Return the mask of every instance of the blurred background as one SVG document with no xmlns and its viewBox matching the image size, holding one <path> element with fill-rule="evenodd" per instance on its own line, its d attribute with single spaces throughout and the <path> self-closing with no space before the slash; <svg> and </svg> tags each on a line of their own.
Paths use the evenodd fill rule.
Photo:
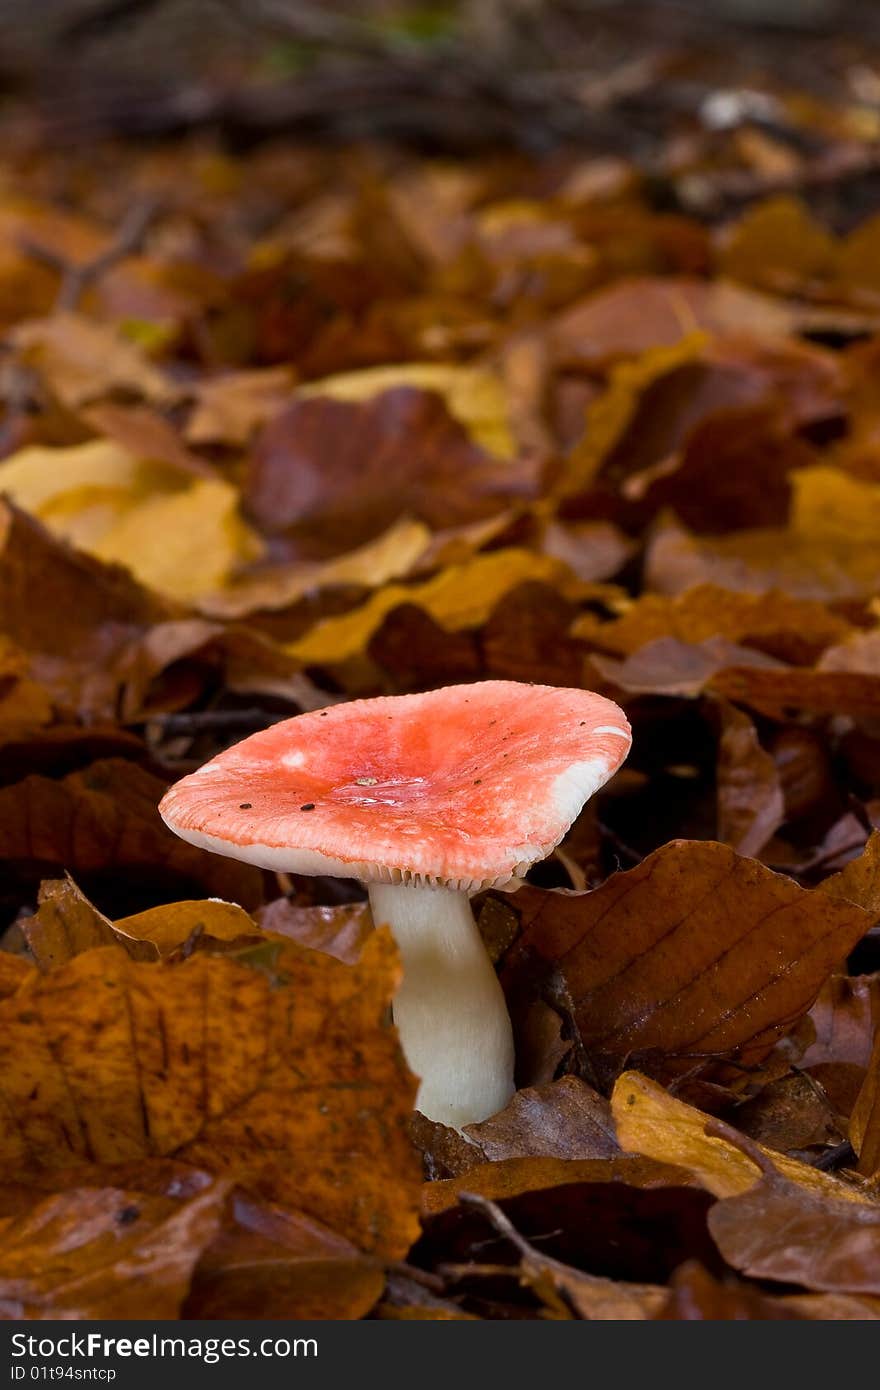
<svg viewBox="0 0 880 1390">
<path fill-rule="evenodd" d="M 786 151 L 813 154 L 823 135 L 819 110 L 807 111 L 808 98 L 847 113 L 861 135 L 875 135 L 880 105 L 880 7 L 869 0 L 454 0 L 95 0 L 0 0 L 0 91 L 7 130 L 39 122 L 63 143 L 110 135 L 152 137 L 208 128 L 242 144 L 274 134 L 322 134 L 339 139 L 386 137 L 456 154 L 512 143 L 537 153 L 572 143 L 657 165 L 670 135 L 747 125 L 771 141 L 765 160 L 783 164 Z M 797 92 L 800 110 L 785 109 L 785 94 Z"/>
</svg>

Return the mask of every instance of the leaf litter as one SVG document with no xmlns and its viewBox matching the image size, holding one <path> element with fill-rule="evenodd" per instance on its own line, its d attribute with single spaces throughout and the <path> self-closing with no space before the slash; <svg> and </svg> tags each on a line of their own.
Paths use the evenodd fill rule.
<svg viewBox="0 0 880 1390">
<path fill-rule="evenodd" d="M 179 136 L 162 152 L 108 142 L 98 180 L 79 154 L 44 142 L 35 161 L 4 155 L 0 202 L 0 903 L 1 1318 L 876 1319 L 880 1316 L 880 561 L 880 373 L 876 217 L 842 226 L 819 197 L 806 146 L 820 141 L 844 185 L 876 135 L 865 108 L 783 105 L 787 143 L 747 122 L 713 131 L 698 122 L 652 166 L 579 148 L 440 159 L 415 147 L 281 142 L 236 155 L 205 134 Z M 506 994 L 518 1048 L 518 1091 L 505 1110 L 458 1133 L 412 1113 L 415 1089 L 389 1017 L 400 964 L 355 883 L 264 872 L 182 844 L 155 811 L 166 786 L 245 734 L 307 709 L 490 677 L 594 688 L 623 704 L 635 732 L 631 758 L 519 892 L 483 894 L 476 913 Z M 152 189 L 136 246 L 116 236 L 133 187 Z"/>
</svg>

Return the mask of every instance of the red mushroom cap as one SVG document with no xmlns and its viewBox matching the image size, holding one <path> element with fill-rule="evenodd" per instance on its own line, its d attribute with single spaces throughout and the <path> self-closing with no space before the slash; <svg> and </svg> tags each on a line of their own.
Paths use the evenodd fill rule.
<svg viewBox="0 0 880 1390">
<path fill-rule="evenodd" d="M 170 829 L 189 842 L 270 869 L 380 881 L 437 884 L 469 890 L 508 883 L 544 857 L 559 843 L 589 797 L 617 770 L 629 750 L 632 733 L 619 706 L 593 692 L 503 681 L 489 681 L 409 695 L 354 701 L 283 721 L 238 743 L 171 787 L 159 808 Z"/>
</svg>

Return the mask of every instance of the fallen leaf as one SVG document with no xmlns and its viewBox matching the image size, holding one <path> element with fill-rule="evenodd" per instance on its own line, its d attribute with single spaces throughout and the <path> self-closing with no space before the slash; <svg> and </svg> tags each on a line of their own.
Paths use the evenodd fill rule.
<svg viewBox="0 0 880 1390">
<path fill-rule="evenodd" d="M 260 872 L 253 868 L 186 845 L 165 828 L 156 808 L 166 784 L 134 763 L 109 758 L 57 781 L 36 775 L 0 790 L 0 857 L 10 886 L 14 870 L 29 879 L 44 878 L 68 869 L 99 901 L 116 908 L 137 894 L 172 898 L 176 888 L 195 884 L 226 899 L 254 906 L 262 897 Z M 120 876 L 115 890 L 106 881 L 107 870 L 113 867 Z M 108 896 L 93 891 L 104 883 L 109 890 Z"/>
<path fill-rule="evenodd" d="M 748 1141 L 736 1135 L 736 1144 L 760 1167 L 761 1177 L 749 1190 L 720 1200 L 710 1211 L 707 1219 L 712 1236 L 727 1262 L 749 1276 L 819 1290 L 859 1294 L 880 1294 L 880 1208 L 874 1203 L 848 1200 L 796 1184 Z"/>
<path fill-rule="evenodd" d="M 243 492 L 246 511 L 267 534 L 285 534 L 297 558 L 320 559 L 365 544 L 405 514 L 437 529 L 487 518 L 516 500 L 529 500 L 535 481 L 526 466 L 493 457 L 473 442 L 436 394 L 400 387 L 360 404 L 317 395 L 299 400 L 269 423 L 256 443 Z"/>
<path fill-rule="evenodd" d="M 425 582 L 408 586 L 391 584 L 380 590 L 365 604 L 350 613 L 321 622 L 300 640 L 286 645 L 286 650 L 305 666 L 341 663 L 360 654 L 388 614 L 402 604 L 415 604 L 436 622 L 453 631 L 480 626 L 504 596 L 519 584 L 529 581 L 547 582 L 563 588 L 576 589 L 577 581 L 566 582 L 567 569 L 559 562 L 523 549 L 510 548 L 491 552 L 460 565 L 452 566 Z"/>
<path fill-rule="evenodd" d="M 597 1068 L 610 1075 L 636 1053 L 668 1076 L 690 1069 L 696 1060 L 737 1059 L 745 1067 L 760 1061 L 812 1003 L 826 978 L 866 931 L 872 920 L 861 908 L 801 889 L 791 880 L 719 844 L 681 841 L 667 844 L 628 872 L 617 873 L 591 893 L 521 891 L 529 922 L 519 949 L 531 950 L 558 967 L 582 1043 Z"/>
<path fill-rule="evenodd" d="M 657 1320 L 694 1320 L 698 1321 L 795 1319 L 800 1315 L 795 1310 L 760 1293 L 755 1289 L 728 1279 L 723 1282 L 717 1280 L 697 1261 L 688 1261 L 675 1272 L 671 1281 L 669 1291 L 655 1316 Z"/>
<path fill-rule="evenodd" d="M 85 423 L 98 434 L 114 442 L 132 456 L 155 464 L 159 463 L 176 470 L 186 479 L 192 476 L 215 477 L 215 471 L 209 463 L 187 448 L 174 426 L 158 410 L 142 405 L 121 405 L 111 402 L 105 402 L 80 412 Z"/>
<path fill-rule="evenodd" d="M 334 906 L 299 907 L 286 898 L 279 898 L 258 909 L 255 915 L 261 930 L 282 936 L 304 947 L 323 952 L 348 964 L 355 964 L 374 928 L 368 902 Z"/>
<path fill-rule="evenodd" d="M 718 838 L 742 855 L 757 856 L 786 818 L 785 804 L 779 771 L 773 756 L 761 746 L 755 726 L 747 714 L 726 702 L 721 702 L 719 709 L 721 723 L 717 771 Z"/>
<path fill-rule="evenodd" d="M 171 903 L 117 920 L 112 927 L 114 942 L 123 946 L 133 959 L 156 960 L 165 957 L 180 948 L 186 950 L 196 946 L 209 950 L 221 943 L 255 944 L 263 939 L 253 920 L 238 904 L 213 899 Z"/>
<path fill-rule="evenodd" d="M 683 1168 L 704 1188 L 719 1199 L 749 1192 L 759 1180 L 761 1171 L 756 1160 L 727 1139 L 705 1133 L 709 1118 L 701 1111 L 676 1099 L 656 1083 L 632 1070 L 621 1075 L 615 1084 L 611 1102 L 618 1139 L 623 1151 Z M 759 1156 L 798 1188 L 803 1198 L 814 1193 L 861 1208 L 868 1200 L 857 1189 L 818 1169 L 779 1153 L 772 1153 L 758 1145 L 751 1145 L 749 1152 Z"/>
<path fill-rule="evenodd" d="M 0 620 L 8 637 L 28 655 L 30 675 L 48 692 L 54 702 L 84 718 L 111 720 L 116 718 L 121 690 L 127 685 L 127 669 L 133 650 L 149 628 L 170 616 L 169 608 L 160 598 L 140 588 L 128 574 L 118 568 L 105 566 L 53 539 L 44 528 L 20 511 L 0 499 Z"/>
<path fill-rule="evenodd" d="M 396 953 L 386 933 L 369 942 L 358 965 L 350 967 L 289 945 L 269 950 L 269 971 L 204 953 L 173 966 L 133 962 L 117 947 L 89 951 L 43 977 L 22 1003 L 16 994 L 4 1002 L 3 1046 L 14 1067 L 4 1063 L 0 1086 L 4 1107 L 19 1118 L 0 1143 L 5 1173 L 69 1167 L 85 1159 L 108 1164 L 154 1155 L 172 1157 L 237 1181 L 254 1194 L 292 1207 L 353 1239 L 362 1249 L 400 1258 L 416 1235 L 417 1164 L 405 1130 L 416 1084 L 404 1067 L 394 1032 L 383 1021 L 397 978 Z"/>
<path fill-rule="evenodd" d="M 156 405 L 172 403 L 177 393 L 161 369 L 151 362 L 144 352 L 113 329 L 82 316 L 69 313 L 55 313 L 49 318 L 22 323 L 14 330 L 13 343 L 23 361 L 39 371 L 57 397 L 68 407 L 73 409 L 119 390 L 131 392 Z"/>
<path fill-rule="evenodd" d="M 619 1152 L 607 1100 L 576 1077 L 569 1076 L 544 1085 L 519 1090 L 504 1110 L 482 1122 L 465 1126 L 462 1134 L 474 1148 L 474 1165 L 482 1160 L 493 1161 L 530 1156 L 566 1159 L 600 1159 L 612 1157 Z"/>
<path fill-rule="evenodd" d="M 247 616 L 257 611 L 278 611 L 289 607 L 308 594 L 324 589 L 349 585 L 375 589 L 393 580 L 406 578 L 427 553 L 432 534 L 423 523 L 402 517 L 378 537 L 358 549 L 322 562 L 295 563 L 264 568 L 226 584 L 224 591 L 199 598 L 199 609 L 211 616 L 234 619 Z"/>
<path fill-rule="evenodd" d="M 479 1162 L 458 1177 L 426 1184 L 423 1190 L 423 1211 L 426 1216 L 435 1216 L 456 1206 L 462 1193 L 475 1193 L 497 1202 L 524 1194 L 572 1184 L 620 1184 L 646 1189 L 688 1185 L 689 1179 L 677 1164 L 620 1153 L 606 1159 L 569 1160 L 545 1156 L 513 1158 L 490 1162 Z"/>
<path fill-rule="evenodd" d="M 804 203 L 794 197 L 783 195 L 755 204 L 729 231 L 720 253 L 720 264 L 725 274 L 758 286 L 772 289 L 795 288 L 800 282 L 831 273 L 836 249 L 834 239 L 810 213 Z"/>
<path fill-rule="evenodd" d="M 34 967 L 25 956 L 12 954 L 8 949 L 0 950 L 0 999 L 4 999 L 13 994 L 30 980 L 34 973 Z"/>
<path fill-rule="evenodd" d="M 199 1260 L 182 1314 L 187 1319 L 357 1319 L 368 1313 L 383 1292 L 385 1277 L 380 1261 L 365 1255 L 345 1237 L 297 1211 L 289 1211 L 235 1192 L 225 1223 Z"/>
<path fill-rule="evenodd" d="M 569 307 L 551 324 L 550 343 L 558 362 L 569 367 L 596 368 L 623 357 L 636 356 L 664 347 L 672 347 L 696 331 L 753 333 L 763 337 L 784 336 L 795 332 L 807 316 L 802 308 L 723 280 L 710 282 L 683 277 L 647 277 L 624 280 Z"/>
<path fill-rule="evenodd" d="M 847 636 L 850 624 L 820 603 L 798 599 L 780 590 L 761 593 L 738 592 L 707 582 L 672 596 L 647 593 L 628 605 L 613 621 L 602 621 L 591 614 L 582 615 L 572 628 L 573 634 L 609 653 L 628 656 L 651 642 L 672 636 L 692 645 L 716 636 L 746 646 L 755 645 L 772 656 L 798 665 L 815 660 L 825 648 Z"/>
<path fill-rule="evenodd" d="M 177 1318 L 188 1292 L 194 1266 L 218 1230 L 229 1183 L 220 1180 L 183 1201 L 109 1187 L 74 1189 L 41 1199 L 19 1216 L 0 1218 L 0 1319 L 97 1320 L 107 1319 L 158 1320 Z"/>
<path fill-rule="evenodd" d="M 47 880 L 40 885 L 37 912 L 22 924 L 23 935 L 31 952 L 41 969 L 48 970 L 63 964 L 82 952 L 91 948 L 116 944 L 111 923 L 89 903 L 69 877 L 62 880 Z"/>
<path fill-rule="evenodd" d="M 878 1036 L 868 1063 L 866 1075 L 853 1109 L 850 1124 L 850 1138 L 859 1159 L 858 1171 L 869 1177 L 880 1172 L 880 1036 Z"/>
<path fill-rule="evenodd" d="M 200 380 L 193 387 L 194 405 L 186 425 L 185 437 L 192 445 L 219 444 L 229 447 L 245 447 L 258 430 L 290 400 L 294 383 L 294 373 L 287 365 L 249 371 L 227 372 Z"/>
<path fill-rule="evenodd" d="M 106 562 L 124 564 L 141 583 L 179 600 L 191 600 L 225 587 L 239 567 L 260 557 L 261 543 L 239 515 L 237 490 L 221 479 L 201 479 L 180 491 L 154 495 L 137 503 L 125 512 L 89 547 L 96 556 Z M 197 535 L 200 544 L 193 546 L 193 537 Z"/>
<path fill-rule="evenodd" d="M 324 396 L 336 400 L 354 403 L 369 401 L 387 391 L 406 388 L 435 393 L 443 398 L 449 412 L 481 448 L 500 458 L 511 458 L 515 451 L 509 420 L 509 408 L 502 379 L 491 369 L 479 366 L 456 366 L 444 363 L 416 362 L 377 367 L 340 374 L 300 387 L 299 397 Z"/>
<path fill-rule="evenodd" d="M 722 638 L 711 638 L 695 644 L 685 643 L 676 638 L 659 638 L 620 661 L 597 654 L 590 655 L 589 665 L 606 681 L 621 691 L 693 698 L 704 692 L 715 675 L 732 667 L 739 669 L 777 667 L 776 660 L 757 651 L 731 643 Z"/>
</svg>

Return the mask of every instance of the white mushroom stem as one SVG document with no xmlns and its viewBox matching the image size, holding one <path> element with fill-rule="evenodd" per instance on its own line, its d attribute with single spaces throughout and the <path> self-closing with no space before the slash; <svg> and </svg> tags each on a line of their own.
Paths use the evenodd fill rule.
<svg viewBox="0 0 880 1390">
<path fill-rule="evenodd" d="M 481 1120 L 503 1108 L 514 1094 L 514 1051 L 511 1025 L 502 989 L 479 934 L 466 892 L 451 889 L 375 883 L 368 886 L 374 923 L 389 925 L 402 955 L 403 979 L 393 1001 L 393 1014 L 407 1062 L 421 1080 L 415 1106 L 429 1118 L 455 1128 Z"/>
</svg>

